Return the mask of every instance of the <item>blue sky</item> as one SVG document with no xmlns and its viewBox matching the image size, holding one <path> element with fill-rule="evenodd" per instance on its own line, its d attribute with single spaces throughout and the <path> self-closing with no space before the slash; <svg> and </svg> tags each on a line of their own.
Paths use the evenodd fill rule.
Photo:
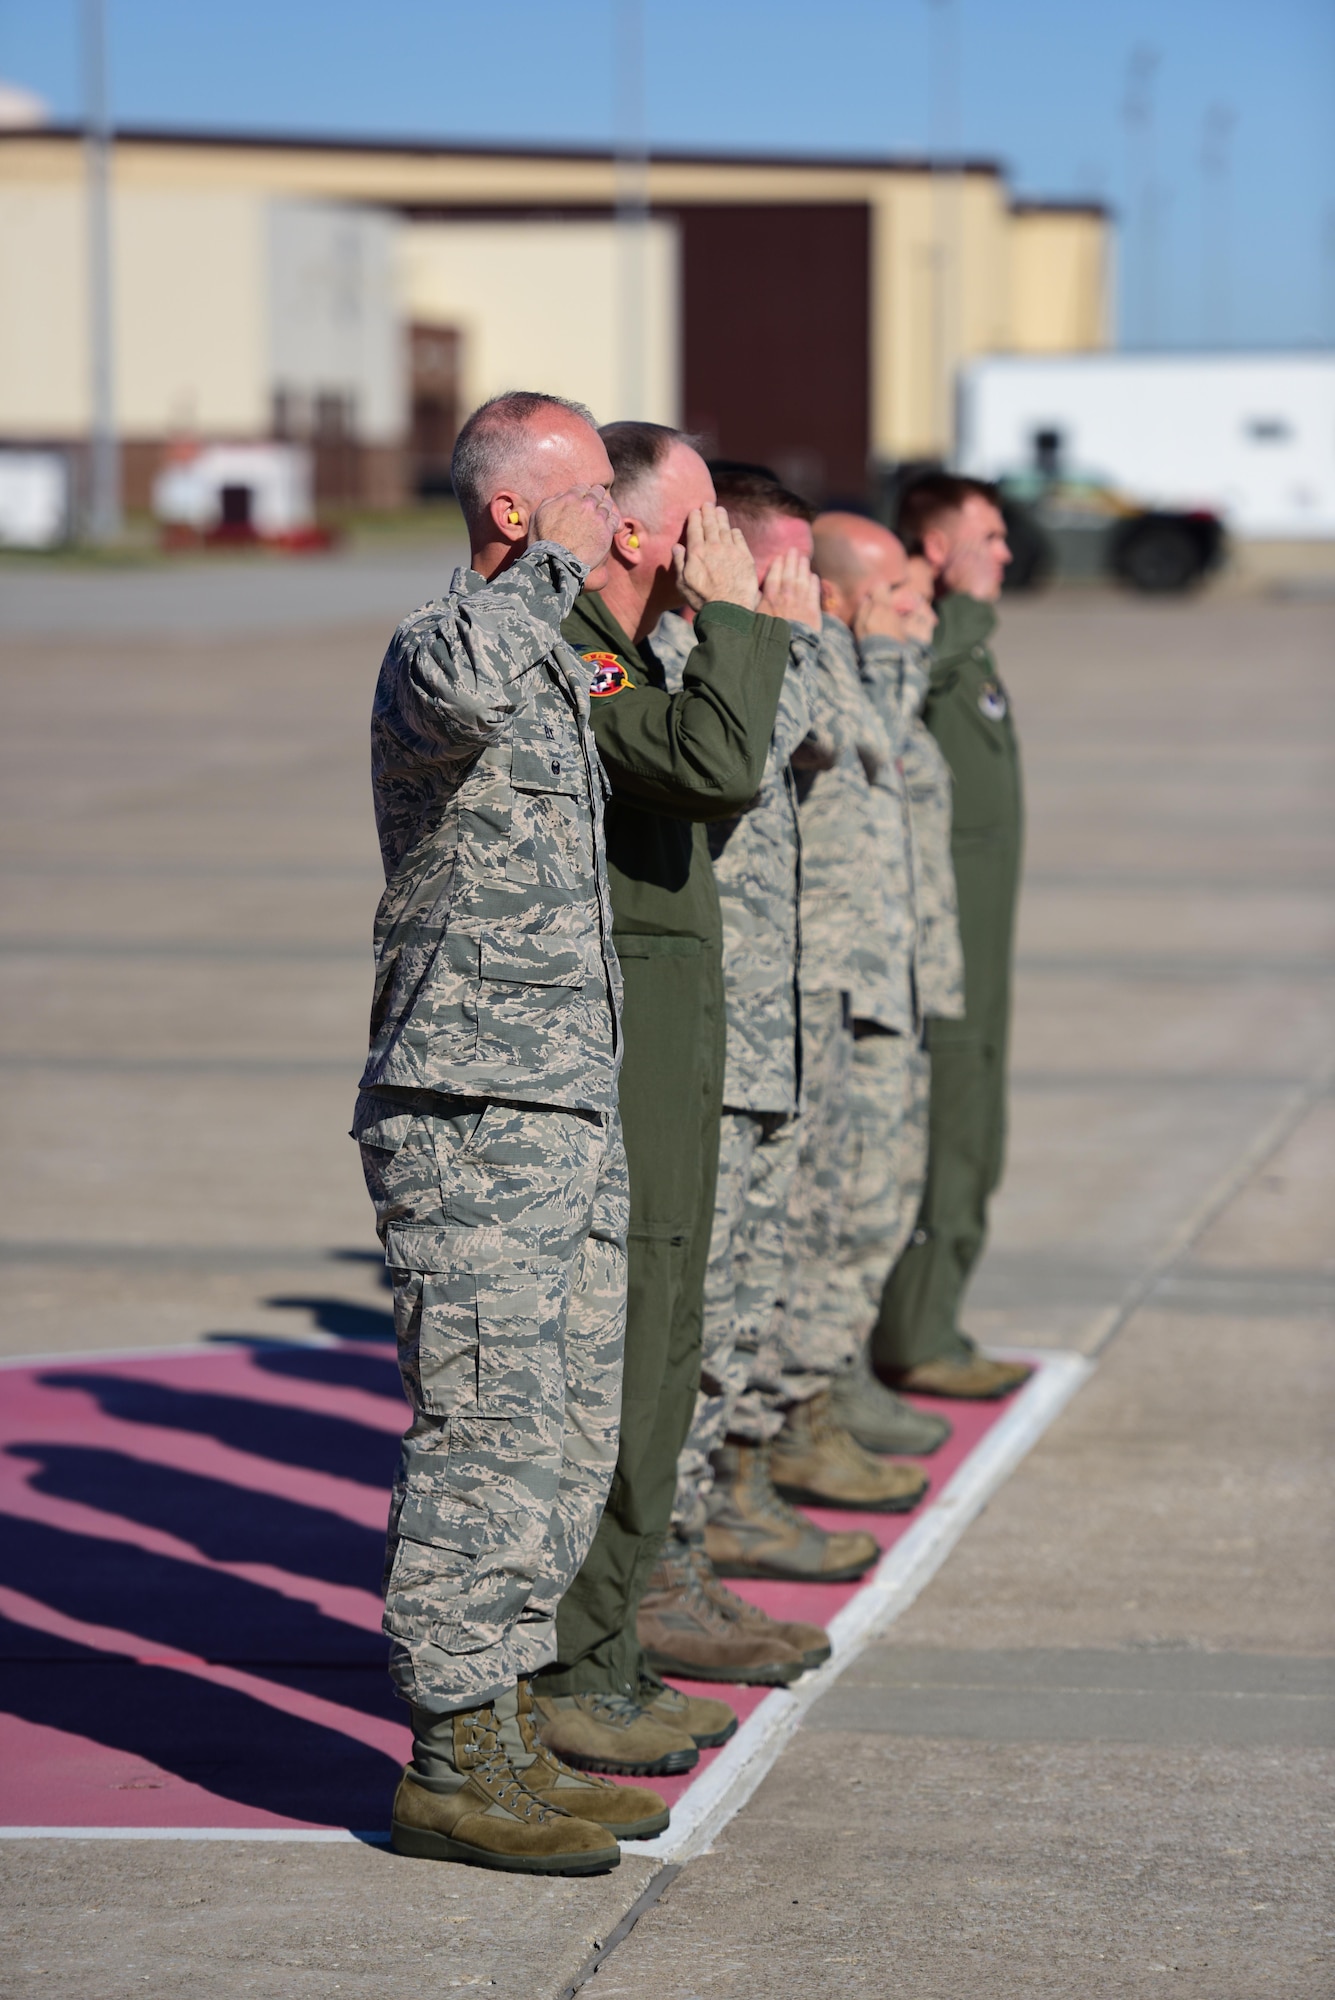
<svg viewBox="0 0 1335 2000">
<path fill-rule="evenodd" d="M 917 154 L 953 127 L 964 151 L 1004 161 L 1018 194 L 1051 197 L 1101 195 L 1123 211 L 1124 333 L 1137 342 L 1154 330 L 1162 343 L 1335 344 L 1335 7 L 1327 0 L 1103 0 L 823 0 L 819 8 L 786 0 L 649 0 L 647 120 L 652 141 L 668 147 Z M 507 0 L 491 37 L 482 7 L 443 0 L 109 0 L 115 109 L 122 120 L 202 127 L 415 137 L 604 143 L 615 129 L 612 41 L 619 0 Z M 78 113 L 77 0 L 0 0 L 0 76 L 40 93 L 62 118 Z M 1123 105 L 1133 49 L 1154 49 L 1157 251 L 1156 326 L 1145 319 L 1144 169 L 1131 170 Z M 1225 223 L 1210 239 L 1201 148 L 1210 107 L 1235 112 Z M 932 109 L 932 36 L 957 49 L 957 110 Z M 1207 316 L 1226 284 L 1226 320 Z"/>
</svg>

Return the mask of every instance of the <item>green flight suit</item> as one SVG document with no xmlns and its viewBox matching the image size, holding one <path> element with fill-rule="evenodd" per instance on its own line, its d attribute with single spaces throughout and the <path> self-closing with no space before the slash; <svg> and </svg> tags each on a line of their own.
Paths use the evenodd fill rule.
<svg viewBox="0 0 1335 2000">
<path fill-rule="evenodd" d="M 1022 847 L 1022 790 L 1018 745 L 1009 702 L 987 644 L 996 623 L 995 607 L 960 593 L 942 599 L 923 717 L 953 775 L 952 858 L 955 872 L 964 963 L 965 1011 L 961 1019 L 933 1019 L 926 1026 L 931 1068 L 927 1180 L 916 1229 L 885 1287 L 872 1350 L 881 1368 L 905 1369 L 940 1358 L 964 1358 L 972 1349 L 957 1325 L 960 1299 L 986 1239 L 987 1204 L 1002 1175 L 1006 1123 L 1006 1083 L 1014 923 Z"/>
<path fill-rule="evenodd" d="M 637 1689 L 641 1667 L 635 1614 L 672 1514 L 678 1453 L 689 1428 L 699 1381 L 704 1280 L 714 1207 L 725 1052 L 721 917 L 704 822 L 735 818 L 760 790 L 788 657 L 789 625 L 724 603 L 706 607 L 695 622 L 699 643 L 685 667 L 680 693 L 670 694 L 649 644 L 632 644 L 596 593 L 585 592 L 563 623 L 564 636 L 590 667 L 593 734 L 612 789 L 605 822 L 614 942 L 624 976 L 623 1055 L 619 1096 L 630 1176 L 627 1324 L 618 1464 L 589 1556 L 559 1606 L 556 1663 L 539 1676 L 544 1693 Z"/>
</svg>

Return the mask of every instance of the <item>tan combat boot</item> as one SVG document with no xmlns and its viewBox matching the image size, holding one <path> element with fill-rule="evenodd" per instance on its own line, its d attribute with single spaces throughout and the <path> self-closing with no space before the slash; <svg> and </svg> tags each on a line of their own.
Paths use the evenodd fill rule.
<svg viewBox="0 0 1335 2000">
<path fill-rule="evenodd" d="M 690 1550 L 691 1561 L 701 1590 L 722 1613 L 748 1630 L 776 1635 L 800 1654 L 805 1669 L 817 1667 L 830 1657 L 831 1651 L 828 1635 L 822 1626 L 804 1621 L 777 1620 L 728 1589 L 719 1577 L 703 1547 L 693 1545 Z"/>
<path fill-rule="evenodd" d="M 699 1749 L 717 1747 L 729 1740 L 738 1729 L 738 1716 L 728 1704 L 718 1699 L 688 1695 L 648 1673 L 642 1673 L 639 1683 L 638 1696 L 641 1707 L 665 1725 L 688 1732 Z"/>
<path fill-rule="evenodd" d="M 737 1443 L 721 1446 L 712 1456 L 715 1478 L 704 1536 L 705 1551 L 719 1576 L 810 1582 L 856 1581 L 879 1558 L 879 1548 L 871 1534 L 859 1531 L 829 1533 L 804 1517 L 779 1496 L 769 1475 L 769 1446 Z"/>
<path fill-rule="evenodd" d="M 608 1690 L 589 1690 L 570 1695 L 549 1696 L 535 1692 L 533 1697 L 537 1734 L 542 1742 L 573 1767 L 629 1775 L 677 1775 L 695 1767 L 700 1754 L 689 1732 L 666 1724 L 642 1708 L 635 1698 Z"/>
<path fill-rule="evenodd" d="M 650 1668 L 659 1673 L 673 1673 L 704 1681 L 761 1685 L 787 1685 L 805 1671 L 802 1656 L 767 1625 L 752 1629 L 730 1617 L 704 1593 L 695 1573 L 688 1545 L 674 1536 L 667 1541 L 652 1571 L 638 1613 L 637 1634 Z"/>
<path fill-rule="evenodd" d="M 776 1489 L 789 1500 L 862 1512 L 907 1512 L 917 1505 L 927 1490 L 928 1480 L 916 1466 L 881 1459 L 863 1449 L 831 1415 L 829 1391 L 825 1391 L 791 1409 L 771 1450 L 770 1468 Z"/>
<path fill-rule="evenodd" d="M 606 1830 L 538 1797 L 512 1768 L 500 1744 L 495 1709 L 489 1705 L 458 1715 L 432 1718 L 414 1710 L 415 1737 L 419 1758 L 424 1735 L 432 1738 L 430 1754 L 422 1759 L 437 1775 L 425 1779 L 412 1765 L 406 1768 L 397 1789 L 392 1810 L 391 1844 L 403 1856 L 460 1862 L 513 1872 L 577 1875 L 605 1872 L 618 1865 L 621 1851 Z"/>
<path fill-rule="evenodd" d="M 669 1811 L 663 1798 L 653 1790 L 620 1784 L 591 1773 L 575 1771 L 537 1738 L 529 1682 L 519 1681 L 515 1725 L 522 1752 L 512 1758 L 525 1786 L 544 1802 L 604 1828 L 621 1840 L 650 1838 L 669 1827 Z"/>
<path fill-rule="evenodd" d="M 830 1384 L 831 1414 L 865 1450 L 880 1454 L 923 1457 L 938 1449 L 953 1433 L 946 1418 L 916 1409 L 879 1380 L 864 1348 L 851 1369 Z"/>
<path fill-rule="evenodd" d="M 894 1377 L 896 1387 L 904 1391 L 969 1401 L 994 1401 L 1009 1395 L 1029 1380 L 1034 1371 L 1032 1365 L 994 1360 L 973 1347 L 967 1357 L 936 1359 L 899 1372 Z"/>
</svg>

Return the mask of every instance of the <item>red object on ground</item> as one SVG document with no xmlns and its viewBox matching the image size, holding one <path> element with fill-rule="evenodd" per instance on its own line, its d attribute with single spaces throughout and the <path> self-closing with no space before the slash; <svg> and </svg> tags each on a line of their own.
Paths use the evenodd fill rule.
<svg viewBox="0 0 1335 2000">
<path fill-rule="evenodd" d="M 316 1346 L 224 1335 L 198 1348 L 128 1358 L 66 1357 L 4 1369 L 0 1402 L 0 1824 L 20 1826 L 381 1829 L 410 1740 L 406 1712 L 387 1679 L 378 1592 L 387 1500 L 405 1417 L 388 1314 L 369 1314 L 357 1334 Z M 774 1613 L 826 1622 L 860 1587 L 739 1583 L 737 1590 Z M 933 1499 L 1007 1406 L 948 1405 L 955 1437 L 925 1464 Z M 889 1549 L 921 1515 L 815 1514 L 824 1525 L 866 1527 Z M 767 1690 L 701 1687 L 749 1715 Z M 706 1752 L 691 1779 L 651 1781 L 676 1800 L 720 1752 Z"/>
</svg>

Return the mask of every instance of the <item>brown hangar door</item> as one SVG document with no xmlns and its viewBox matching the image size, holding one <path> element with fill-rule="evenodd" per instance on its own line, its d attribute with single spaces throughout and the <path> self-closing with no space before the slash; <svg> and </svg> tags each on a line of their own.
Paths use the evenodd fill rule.
<svg viewBox="0 0 1335 2000">
<path fill-rule="evenodd" d="M 870 441 L 870 211 L 865 204 L 746 205 L 684 208 L 678 211 L 682 235 L 684 422 L 715 455 L 767 464 L 813 501 L 866 495 Z"/>
</svg>

